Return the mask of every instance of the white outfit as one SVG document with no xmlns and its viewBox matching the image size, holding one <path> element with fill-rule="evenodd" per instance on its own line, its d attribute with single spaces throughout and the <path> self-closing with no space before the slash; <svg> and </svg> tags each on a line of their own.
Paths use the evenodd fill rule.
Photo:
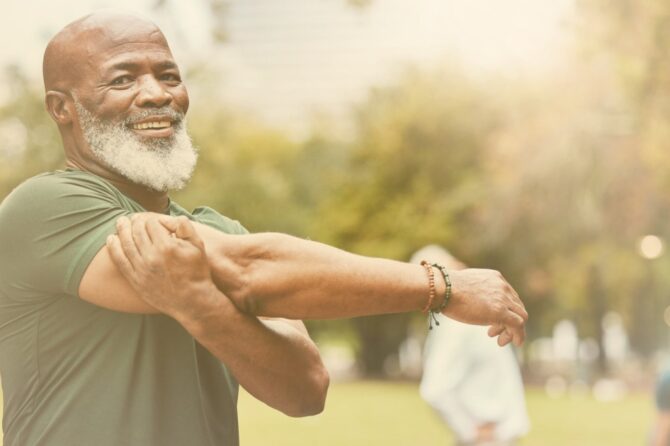
<svg viewBox="0 0 670 446">
<path fill-rule="evenodd" d="M 510 444 L 527 433 L 530 425 L 526 408 L 523 386 L 517 361 L 511 346 L 499 347 L 495 339 L 487 336 L 487 327 L 466 325 L 441 315 L 437 317 L 441 324 L 429 332 L 424 355 L 424 371 L 420 389 L 422 398 L 435 409 L 454 433 L 459 443 L 473 443 L 476 438 L 477 426 L 488 422 L 495 423 L 495 444 Z"/>
</svg>

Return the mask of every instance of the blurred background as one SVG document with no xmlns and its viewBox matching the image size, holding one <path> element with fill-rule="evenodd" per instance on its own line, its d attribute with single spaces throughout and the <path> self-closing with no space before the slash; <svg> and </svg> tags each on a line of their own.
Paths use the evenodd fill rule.
<svg viewBox="0 0 670 446">
<path fill-rule="evenodd" d="M 521 295 L 530 314 L 527 343 L 518 350 L 533 429 L 522 445 L 642 445 L 653 421 L 653 380 L 670 354 L 670 258 L 665 248 L 670 235 L 670 3 L 660 0 L 555 0 L 547 3 L 530 0 L 281 0 L 117 0 L 113 5 L 141 13 L 158 23 L 168 36 L 190 92 L 189 130 L 202 155 L 192 184 L 174 197 L 186 208 L 206 204 L 243 223 L 251 231 L 281 231 L 327 243 L 361 254 L 405 260 L 425 244 L 440 244 L 468 265 L 500 269 Z M 449 433 L 418 396 L 422 349 L 427 330 L 426 319 L 419 313 L 308 323 L 335 380 L 324 415 L 299 421 L 280 416 L 243 394 L 239 405 L 243 445 L 448 444 Z M 60 139 L 42 104 L 41 59 L 46 42 L 66 23 L 111 3 L 93 0 L 4 2 L 0 23 L 0 199 L 27 177 L 63 166 Z"/>
</svg>

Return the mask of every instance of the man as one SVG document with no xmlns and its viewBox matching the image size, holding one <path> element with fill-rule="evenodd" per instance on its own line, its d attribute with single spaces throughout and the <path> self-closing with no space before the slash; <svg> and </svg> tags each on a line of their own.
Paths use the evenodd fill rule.
<svg viewBox="0 0 670 446">
<path fill-rule="evenodd" d="M 420 387 L 421 396 L 433 408 L 454 434 L 457 445 L 484 446 L 512 446 L 528 432 L 530 425 L 526 408 L 524 390 L 518 363 L 510 345 L 498 349 L 488 338 L 484 327 L 469 325 L 438 315 L 440 329 L 431 331 L 427 337 L 424 355 L 424 369 Z M 413 263 L 428 259 L 455 270 L 465 269 L 464 265 L 439 246 L 429 245 L 416 252 L 411 259 Z"/>
<path fill-rule="evenodd" d="M 666 446 L 670 445 L 670 368 L 662 371 L 658 378 L 655 391 L 655 397 L 657 413 L 651 440 L 651 446 Z"/>
<path fill-rule="evenodd" d="M 68 169 L 30 178 L 8 196 L 0 208 L 0 367 L 3 385 L 5 445 L 238 445 L 236 402 L 238 383 L 259 399 L 292 416 L 310 415 L 322 411 L 329 377 L 302 323 L 278 318 L 328 318 L 422 309 L 430 292 L 425 271 L 420 266 L 352 255 L 320 244 L 278 234 L 247 235 L 240 224 L 204 207 L 190 213 L 168 199 L 168 191 L 185 186 L 195 165 L 195 153 L 186 134 L 184 119 L 190 101 L 165 38 L 155 25 L 132 15 L 92 14 L 65 27 L 50 41 L 43 60 L 46 109 L 59 127 Z M 487 325 L 500 344 L 523 342 L 526 313 L 519 298 L 497 271 L 468 270 L 453 274 L 453 295 L 444 313 L 467 322 Z M 446 285 L 438 280 L 432 293 L 442 297 Z"/>
</svg>

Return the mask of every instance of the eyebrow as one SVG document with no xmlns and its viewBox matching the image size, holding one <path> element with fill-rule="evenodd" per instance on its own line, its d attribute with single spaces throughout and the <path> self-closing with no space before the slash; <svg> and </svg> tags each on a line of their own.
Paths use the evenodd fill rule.
<svg viewBox="0 0 670 446">
<path fill-rule="evenodd" d="M 136 70 L 141 64 L 134 62 L 120 62 L 110 66 L 106 71 L 109 72 L 117 70 L 121 70 L 132 71 Z M 163 61 L 154 65 L 155 68 L 159 70 L 178 69 L 177 64 L 171 61 Z"/>
</svg>

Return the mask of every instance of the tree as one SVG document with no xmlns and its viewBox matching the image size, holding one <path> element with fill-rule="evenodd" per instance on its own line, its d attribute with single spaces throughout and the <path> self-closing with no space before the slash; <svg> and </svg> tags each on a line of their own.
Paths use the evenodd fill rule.
<svg viewBox="0 0 670 446">
<path fill-rule="evenodd" d="M 430 73 L 410 69 L 394 86 L 373 89 L 356 114 L 357 130 L 349 151 L 348 161 L 334 181 L 333 192 L 320 206 L 312 231 L 319 240 L 361 254 L 408 260 L 412 253 L 428 243 L 438 243 L 460 255 L 469 256 L 474 236 L 467 229 L 486 202 L 490 186 L 485 167 L 490 140 L 498 125 L 498 111 L 486 98 L 485 90 L 456 71 L 446 69 Z M 386 358 L 397 351 L 399 343 L 405 338 L 411 315 L 390 315 L 355 319 L 353 323 L 360 340 L 359 361 L 368 374 L 382 374 Z"/>
<path fill-rule="evenodd" d="M 44 107 L 42 90 L 31 83 L 19 68 L 9 65 L 4 73 L 8 83 L 8 89 L 11 93 L 8 99 L 0 108 L 0 133 L 3 138 L 3 143 L 0 149 L 0 199 L 4 198 L 17 185 L 29 177 L 44 171 L 53 170 L 63 166 L 63 155 L 56 125 L 52 122 Z"/>
</svg>

